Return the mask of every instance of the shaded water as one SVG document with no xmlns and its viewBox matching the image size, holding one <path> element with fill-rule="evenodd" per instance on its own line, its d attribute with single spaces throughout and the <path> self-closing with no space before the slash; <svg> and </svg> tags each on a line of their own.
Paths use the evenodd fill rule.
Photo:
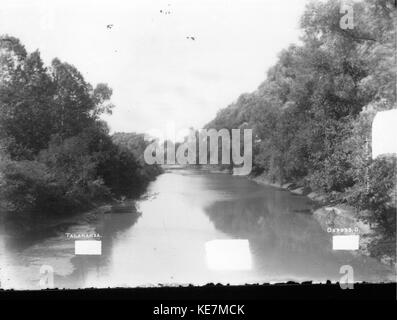
<svg viewBox="0 0 397 320">
<path fill-rule="evenodd" d="M 40 269 L 42 265 L 50 265 L 55 272 L 54 286 L 68 288 L 91 287 L 141 286 L 163 284 L 192 284 L 201 285 L 211 282 L 236 284 L 311 280 L 315 282 L 338 281 L 342 275 L 338 272 L 343 264 L 353 266 L 355 281 L 370 281 L 374 282 L 394 280 L 393 270 L 371 258 L 357 256 L 350 252 L 332 250 L 331 234 L 324 232 L 311 214 L 314 204 L 306 197 L 295 195 L 280 189 L 259 185 L 242 177 L 234 177 L 227 174 L 206 172 L 195 170 L 173 170 L 165 173 L 149 186 L 147 196 L 137 201 L 131 201 L 93 212 L 60 221 L 46 231 L 22 234 L 8 228 L 0 230 L 0 278 L 2 287 L 39 289 Z M 250 270 L 211 270 L 207 264 L 205 246 L 207 242 L 216 239 L 248 239 L 252 265 Z M 102 256 L 75 256 L 74 251 L 74 239 L 67 238 L 65 233 L 96 233 L 102 236 Z"/>
</svg>

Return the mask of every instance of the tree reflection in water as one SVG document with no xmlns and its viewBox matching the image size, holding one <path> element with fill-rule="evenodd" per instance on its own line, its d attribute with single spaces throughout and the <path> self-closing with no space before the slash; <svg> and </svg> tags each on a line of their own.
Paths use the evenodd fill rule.
<svg viewBox="0 0 397 320">
<path fill-rule="evenodd" d="M 106 274 L 113 248 L 115 239 L 117 239 L 119 234 L 128 229 L 136 223 L 141 215 L 141 213 L 138 209 L 135 201 L 127 201 L 122 203 L 113 205 L 108 209 L 97 216 L 95 230 L 101 237 L 102 247 L 102 254 L 93 256 L 85 255 L 78 255 L 72 258 L 72 262 L 76 267 L 75 271 L 68 280 L 68 284 L 70 285 L 70 278 L 73 278 L 75 282 L 80 284 L 85 283 L 88 273 L 92 279 L 93 274 L 98 278 Z"/>
<path fill-rule="evenodd" d="M 330 235 L 323 231 L 317 221 L 313 218 L 311 213 L 315 204 L 305 197 L 293 195 L 286 191 L 265 187 L 262 192 L 242 194 L 229 200 L 218 201 L 206 207 L 205 212 L 218 230 L 222 231 L 234 238 L 249 239 L 251 252 L 257 269 L 279 271 L 285 275 L 292 274 L 304 276 L 310 270 L 310 280 L 328 274 L 332 269 L 337 276 L 338 268 L 338 259 L 347 256 L 341 253 L 337 258 L 332 251 Z M 330 268 L 316 267 L 321 260 L 321 265 L 327 265 Z"/>
</svg>

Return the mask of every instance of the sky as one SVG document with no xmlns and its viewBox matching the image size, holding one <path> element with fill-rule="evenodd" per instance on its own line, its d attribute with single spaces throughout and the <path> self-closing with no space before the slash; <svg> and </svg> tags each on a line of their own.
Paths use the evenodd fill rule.
<svg viewBox="0 0 397 320">
<path fill-rule="evenodd" d="M 178 0 L 19 0 L 0 0 L 0 34 L 8 34 L 19 38 L 29 51 L 39 49 L 45 63 L 49 64 L 54 57 L 75 65 L 90 84 L 107 83 L 113 90 L 112 102 L 115 106 L 112 116 L 104 117 L 113 132 L 144 132 L 163 131 L 171 123 L 177 130 L 190 127 L 201 128 L 214 118 L 219 109 L 224 108 L 237 99 L 240 94 L 254 91 L 265 78 L 267 70 L 276 62 L 278 53 L 290 44 L 299 42 L 299 20 L 307 0 Z"/>
</svg>

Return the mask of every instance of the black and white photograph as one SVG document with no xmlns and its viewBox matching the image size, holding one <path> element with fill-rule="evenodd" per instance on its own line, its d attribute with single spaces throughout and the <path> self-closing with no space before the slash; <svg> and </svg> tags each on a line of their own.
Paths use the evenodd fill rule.
<svg viewBox="0 0 397 320">
<path fill-rule="evenodd" d="M 4 295 L 21 292 L 94 291 L 118 289 L 194 288 L 215 284 L 227 287 L 289 284 L 334 285 L 340 293 L 354 293 L 360 284 L 389 285 L 396 284 L 397 124 L 396 80 L 397 64 L 396 45 L 397 7 L 393 0 L 19 0 L 0 0 L 0 292 Z M 221 307 L 222 313 L 244 314 L 240 305 Z M 172 312 L 161 304 L 150 312 L 163 315 Z M 177 319 L 190 311 L 175 309 Z"/>
</svg>

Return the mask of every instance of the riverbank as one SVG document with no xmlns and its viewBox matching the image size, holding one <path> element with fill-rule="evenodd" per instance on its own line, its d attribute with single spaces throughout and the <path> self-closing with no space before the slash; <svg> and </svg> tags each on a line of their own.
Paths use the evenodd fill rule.
<svg viewBox="0 0 397 320">
<path fill-rule="evenodd" d="M 127 200 L 115 206 L 108 206 L 96 211 L 68 218 L 58 225 L 51 224 L 48 230 L 10 235 L 10 228 L 0 228 L 0 260 L 5 266 L 3 278 L 10 279 L 3 283 L 7 288 L 22 289 L 39 289 L 40 269 L 43 264 L 54 268 L 54 285 L 59 288 L 120 287 L 171 285 L 204 285 L 208 283 L 216 283 L 241 285 L 248 283 L 275 283 L 311 281 L 315 283 L 336 282 L 340 280 L 339 267 L 346 264 L 354 266 L 354 278 L 356 282 L 393 282 L 394 270 L 374 259 L 330 250 L 329 235 L 323 231 L 309 211 L 314 205 L 303 196 L 297 196 L 277 188 L 263 187 L 244 177 L 236 177 L 222 173 L 201 172 L 195 169 L 165 171 L 148 188 L 147 193 L 136 202 Z M 247 270 L 219 272 L 210 268 L 205 247 L 214 240 L 235 240 L 247 239 L 249 243 L 248 255 L 242 256 L 235 254 L 235 261 L 249 262 L 251 266 Z M 101 256 L 75 255 L 75 241 L 81 239 L 101 239 Z"/>
<path fill-rule="evenodd" d="M 251 180 L 257 183 L 287 190 L 294 194 L 306 196 L 317 203 L 319 207 L 312 211 L 313 217 L 317 220 L 324 231 L 334 234 L 360 234 L 360 245 L 358 251 L 352 252 L 355 254 L 374 257 L 384 264 L 391 266 L 396 266 L 396 255 L 391 255 L 387 253 L 391 251 L 395 252 L 395 250 L 385 249 L 376 255 L 371 252 L 371 247 L 380 237 L 374 226 L 362 219 L 369 212 L 361 212 L 355 208 L 341 203 L 329 202 L 326 195 L 318 192 L 315 192 L 308 188 L 291 183 L 282 184 L 271 180 L 263 174 L 261 175 L 247 177 Z"/>
<path fill-rule="evenodd" d="M 364 218 L 372 213 L 365 211 L 360 211 L 353 207 L 340 202 L 328 200 L 327 194 L 314 191 L 307 187 L 294 183 L 281 183 L 273 181 L 263 174 L 255 176 L 247 176 L 248 179 L 260 184 L 286 190 L 294 194 L 308 197 L 317 204 L 316 208 L 311 212 L 313 216 L 318 222 L 323 230 L 335 235 L 352 234 L 360 234 L 360 245 L 358 251 L 351 251 L 355 255 L 371 256 L 375 258 L 385 265 L 392 266 L 396 266 L 395 244 L 395 240 L 384 242 L 376 229 L 376 226 L 366 222 Z M 232 170 L 214 165 L 203 165 L 198 169 L 214 173 L 221 173 L 235 175 Z M 382 244 L 379 246 L 375 245 L 378 240 Z M 376 250 L 376 254 L 372 253 Z"/>
<path fill-rule="evenodd" d="M 62 232 L 72 225 L 81 225 L 96 220 L 98 216 L 111 214 L 115 212 L 121 212 L 128 207 L 127 211 L 131 211 L 131 204 L 151 197 L 147 189 L 149 185 L 145 185 L 139 192 L 130 197 L 110 197 L 95 201 L 91 201 L 83 207 L 77 207 L 72 210 L 58 214 L 52 214 L 44 213 L 40 214 L 28 213 L 17 214 L 6 210 L 6 205 L 0 201 L 0 226 L 8 230 L 9 235 L 18 235 L 25 234 L 25 235 L 42 233 L 47 235 Z M 151 182 L 156 180 L 160 173 Z"/>
</svg>

